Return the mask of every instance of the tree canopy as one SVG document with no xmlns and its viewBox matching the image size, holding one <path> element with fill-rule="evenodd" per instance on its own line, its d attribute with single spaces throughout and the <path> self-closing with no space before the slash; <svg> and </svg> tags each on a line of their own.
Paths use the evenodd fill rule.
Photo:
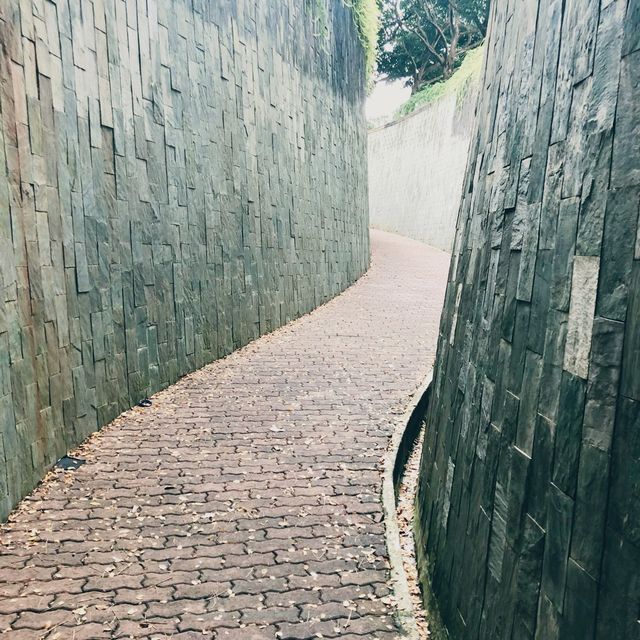
<svg viewBox="0 0 640 640">
<path fill-rule="evenodd" d="M 380 7 L 380 22 L 378 72 L 389 79 L 405 79 L 414 93 L 430 83 L 449 78 L 467 51 L 479 45 L 486 33 L 490 0 L 378 0 Z"/>
</svg>

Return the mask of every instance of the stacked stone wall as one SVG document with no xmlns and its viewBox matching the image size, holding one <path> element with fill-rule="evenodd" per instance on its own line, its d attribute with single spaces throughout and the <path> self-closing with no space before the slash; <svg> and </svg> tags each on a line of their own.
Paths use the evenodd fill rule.
<svg viewBox="0 0 640 640">
<path fill-rule="evenodd" d="M 418 499 L 418 546 L 423 584 L 431 586 L 453 639 L 621 640 L 639 637 L 640 567 L 640 226 L 640 3 L 636 0 L 493 0 L 486 62 L 453 254 L 427 422 Z"/>
<path fill-rule="evenodd" d="M 3 0 L 0 8 L 0 519 L 30 489 L 57 458 L 126 408 L 191 371 L 310 310 L 340 292 L 367 269 L 369 256 L 366 192 L 366 129 L 363 117 L 364 57 L 350 9 L 340 0 L 329 2 L 326 37 L 319 34 L 311 3 L 288 0 L 187 1 L 178 0 Z"/>
<path fill-rule="evenodd" d="M 421 241 L 448 252 L 452 250 L 469 146 L 473 128 L 478 78 L 472 75 L 461 93 L 451 92 L 411 114 L 384 126 L 370 130 L 368 136 L 369 194 L 370 221 L 372 226 Z"/>
</svg>

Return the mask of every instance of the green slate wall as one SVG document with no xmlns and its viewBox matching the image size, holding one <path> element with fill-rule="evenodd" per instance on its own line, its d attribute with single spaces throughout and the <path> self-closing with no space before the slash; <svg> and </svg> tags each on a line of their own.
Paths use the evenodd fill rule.
<svg viewBox="0 0 640 640">
<path fill-rule="evenodd" d="M 431 586 L 453 639 L 623 640 L 640 637 L 640 142 L 640 2 L 636 0 L 493 0 L 483 83 L 452 261 L 427 424 L 418 497 L 418 545 L 422 583 Z"/>
<path fill-rule="evenodd" d="M 353 282 L 368 266 L 363 54 L 349 9 L 339 0 L 329 3 L 327 37 L 316 37 L 317 25 L 305 2 L 294 0 L 257 1 L 115 0 L 3 0 L 0 9 L 0 519 L 31 488 L 58 457 L 129 406 L 180 377 L 323 303 Z"/>
</svg>

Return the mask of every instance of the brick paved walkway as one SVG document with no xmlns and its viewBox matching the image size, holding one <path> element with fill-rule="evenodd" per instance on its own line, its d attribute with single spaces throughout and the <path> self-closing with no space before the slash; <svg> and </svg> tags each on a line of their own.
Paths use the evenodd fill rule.
<svg viewBox="0 0 640 640">
<path fill-rule="evenodd" d="M 449 256 L 415 242 L 373 231 L 373 266 L 367 275 L 341 296 L 311 314 L 188 377 L 154 397 L 151 409 L 133 408 L 88 441 L 76 454 L 88 460 L 76 473 L 55 472 L 23 503 L 0 533 L 0 628 L 11 638 L 209 638 L 214 639 L 395 638 L 393 603 L 388 591 L 381 501 L 381 460 L 387 446 L 393 416 L 404 409 L 408 397 L 432 365 Z"/>
</svg>

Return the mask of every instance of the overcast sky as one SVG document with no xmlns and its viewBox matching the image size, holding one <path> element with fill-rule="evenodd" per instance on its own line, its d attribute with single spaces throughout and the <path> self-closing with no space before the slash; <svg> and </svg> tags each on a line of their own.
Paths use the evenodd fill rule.
<svg viewBox="0 0 640 640">
<path fill-rule="evenodd" d="M 411 92 L 409 87 L 404 86 L 404 80 L 398 80 L 393 82 L 381 81 L 377 82 L 373 91 L 367 99 L 366 106 L 366 116 L 368 120 L 390 119 L 397 108 L 409 98 Z"/>
</svg>

